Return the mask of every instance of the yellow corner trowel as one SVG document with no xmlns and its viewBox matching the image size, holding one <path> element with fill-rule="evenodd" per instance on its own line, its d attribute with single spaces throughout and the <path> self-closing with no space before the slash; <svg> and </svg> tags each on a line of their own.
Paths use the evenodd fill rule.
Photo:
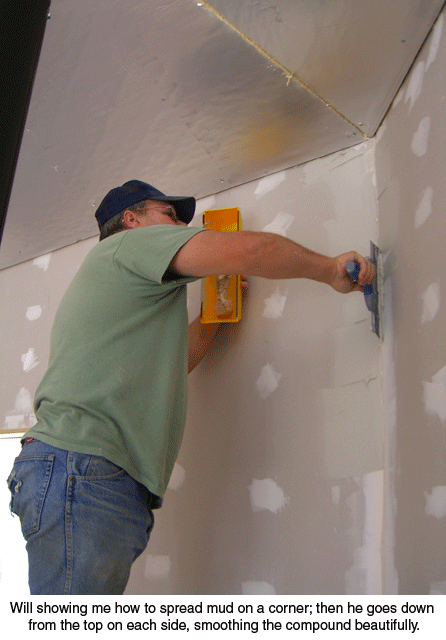
<svg viewBox="0 0 446 640">
<path fill-rule="evenodd" d="M 202 283 L 201 323 L 238 322 L 241 318 L 242 296 L 241 275 L 221 275 L 204 278 Z M 203 211 L 203 228 L 224 232 L 239 231 L 242 226 L 239 207 Z"/>
</svg>

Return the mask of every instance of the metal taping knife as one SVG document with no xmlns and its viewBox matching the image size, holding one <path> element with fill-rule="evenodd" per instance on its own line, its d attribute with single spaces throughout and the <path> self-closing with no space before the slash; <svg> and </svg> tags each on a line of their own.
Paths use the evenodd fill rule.
<svg viewBox="0 0 446 640">
<path fill-rule="evenodd" d="M 379 258 L 380 252 L 377 246 L 372 242 L 370 242 L 370 250 L 371 256 L 367 259 L 375 266 L 376 272 L 376 278 L 372 283 L 363 287 L 363 290 L 365 302 L 368 309 L 371 313 L 371 330 L 381 339 L 380 313 L 379 302 Z M 360 270 L 360 266 L 357 262 L 349 261 L 346 266 L 347 275 L 355 282 L 357 282 Z"/>
</svg>

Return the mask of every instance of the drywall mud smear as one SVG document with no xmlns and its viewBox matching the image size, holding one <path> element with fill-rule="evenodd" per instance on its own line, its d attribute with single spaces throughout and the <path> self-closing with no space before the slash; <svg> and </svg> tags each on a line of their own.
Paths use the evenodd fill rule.
<svg viewBox="0 0 446 640">
<path fill-rule="evenodd" d="M 39 319 L 42 313 L 42 309 L 41 305 L 35 305 L 27 308 L 26 312 L 26 316 L 27 320 L 32 321 Z"/>
<path fill-rule="evenodd" d="M 267 193 L 276 189 L 286 178 L 286 172 L 284 171 L 266 177 L 260 180 L 256 189 L 254 193 L 255 193 L 256 198 L 262 197 Z"/>
<path fill-rule="evenodd" d="M 264 299 L 264 306 L 263 317 L 271 319 L 278 319 L 283 315 L 286 302 L 287 298 L 287 294 L 281 294 L 279 286 L 270 297 Z"/>
<path fill-rule="evenodd" d="M 287 502 L 283 489 L 277 485 L 277 483 L 273 480 L 268 478 L 262 480 L 254 479 L 249 488 L 250 497 L 252 509 L 256 512 L 266 510 L 276 513 L 283 509 Z"/>
<path fill-rule="evenodd" d="M 274 587 L 270 584 L 266 582 L 260 581 L 248 581 L 242 583 L 242 595 L 275 595 L 275 591 Z"/>
<path fill-rule="evenodd" d="M 345 573 L 346 593 L 351 594 L 360 593 L 374 595 L 382 593 L 381 548 L 381 543 L 383 528 L 383 497 L 384 475 L 383 471 L 378 471 L 366 475 L 354 481 L 360 489 L 351 495 L 347 502 L 351 512 L 351 519 L 355 526 L 351 530 L 353 536 L 357 539 L 358 531 L 361 531 L 360 542 L 354 553 L 354 565 Z"/>
<path fill-rule="evenodd" d="M 440 284 L 437 282 L 430 284 L 422 296 L 423 300 L 423 310 L 421 322 L 423 323 L 432 321 L 436 316 L 440 308 Z"/>
<path fill-rule="evenodd" d="M 425 61 L 419 61 L 412 72 L 408 86 L 406 91 L 405 102 L 410 101 L 409 110 L 409 114 L 414 104 L 420 95 L 422 90 L 422 86 L 425 69 Z"/>
<path fill-rule="evenodd" d="M 436 374 L 432 378 L 432 382 L 423 382 L 424 390 L 424 398 L 425 408 L 428 413 L 439 417 L 444 423 L 446 420 L 446 365 Z"/>
<path fill-rule="evenodd" d="M 24 387 L 22 387 L 16 397 L 15 404 L 15 410 L 18 412 L 22 412 L 26 414 L 32 413 L 33 409 L 33 404 L 31 395 L 29 391 Z"/>
<path fill-rule="evenodd" d="M 256 386 L 260 397 L 264 400 L 274 392 L 278 388 L 282 375 L 275 370 L 272 365 L 268 364 L 263 367 L 260 375 L 256 382 Z"/>
<path fill-rule="evenodd" d="M 431 493 L 425 492 L 426 504 L 426 514 L 434 517 L 438 519 L 442 519 L 446 517 L 446 486 L 437 486 L 432 488 Z"/>
<path fill-rule="evenodd" d="M 30 348 L 27 353 L 23 354 L 21 357 L 24 372 L 28 372 L 34 368 L 39 365 L 39 361 L 38 361 L 35 353 L 33 348 Z"/>
<path fill-rule="evenodd" d="M 48 268 L 51 258 L 51 254 L 45 254 L 33 260 L 33 264 L 44 271 L 46 271 Z"/>
<path fill-rule="evenodd" d="M 433 30 L 432 34 L 430 47 L 428 56 L 426 64 L 426 69 L 429 69 L 430 65 L 436 60 L 441 42 L 441 39 L 443 31 L 444 20 L 444 16 L 445 15 L 441 14 L 438 19 Z"/>
<path fill-rule="evenodd" d="M 175 463 L 172 474 L 169 481 L 168 488 L 172 490 L 178 490 L 184 483 L 186 475 L 185 469 L 177 463 Z"/>
<path fill-rule="evenodd" d="M 431 121 L 429 116 L 425 116 L 421 121 L 416 131 L 413 136 L 411 147 L 414 154 L 419 157 L 426 155 L 428 148 L 428 144 L 430 129 L 430 125 Z"/>
<path fill-rule="evenodd" d="M 263 231 L 277 234 L 286 237 L 288 229 L 294 221 L 294 216 L 286 213 L 278 213 L 272 222 L 264 227 Z"/>
<path fill-rule="evenodd" d="M 149 555 L 146 557 L 145 570 L 145 577 L 149 579 L 157 579 L 155 580 L 165 579 L 169 575 L 171 566 L 170 557 L 166 555 Z"/>
<path fill-rule="evenodd" d="M 415 228 L 417 229 L 423 225 L 427 221 L 430 216 L 432 212 L 433 189 L 429 186 L 430 187 L 426 187 L 419 204 L 416 210 L 415 223 Z"/>
</svg>

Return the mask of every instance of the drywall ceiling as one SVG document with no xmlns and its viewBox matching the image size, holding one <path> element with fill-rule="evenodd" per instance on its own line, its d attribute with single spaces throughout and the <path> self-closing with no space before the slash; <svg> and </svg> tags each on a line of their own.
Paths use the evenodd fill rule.
<svg viewBox="0 0 446 640">
<path fill-rule="evenodd" d="M 207 2 L 181 0 L 52 0 L 0 249 L 0 269 L 98 234 L 93 212 L 108 189 L 133 178 L 144 179 L 166 193 L 202 197 L 339 150 L 373 136 L 445 0 L 214 0 Z"/>
</svg>

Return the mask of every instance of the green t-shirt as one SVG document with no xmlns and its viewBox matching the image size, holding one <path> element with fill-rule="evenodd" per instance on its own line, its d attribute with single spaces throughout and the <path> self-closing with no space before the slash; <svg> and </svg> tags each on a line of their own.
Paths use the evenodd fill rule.
<svg viewBox="0 0 446 640">
<path fill-rule="evenodd" d="M 161 498 L 165 492 L 180 446 L 184 429 L 187 395 L 187 332 L 188 328 L 186 284 L 197 278 L 169 279 L 166 270 L 177 251 L 201 229 L 169 225 L 156 225 L 118 233 L 98 243 L 87 256 L 67 290 L 58 309 L 52 329 L 48 369 L 36 392 L 35 401 L 36 425 L 29 431 L 29 435 L 61 449 L 102 456 L 123 468 L 134 478 Z"/>
</svg>

